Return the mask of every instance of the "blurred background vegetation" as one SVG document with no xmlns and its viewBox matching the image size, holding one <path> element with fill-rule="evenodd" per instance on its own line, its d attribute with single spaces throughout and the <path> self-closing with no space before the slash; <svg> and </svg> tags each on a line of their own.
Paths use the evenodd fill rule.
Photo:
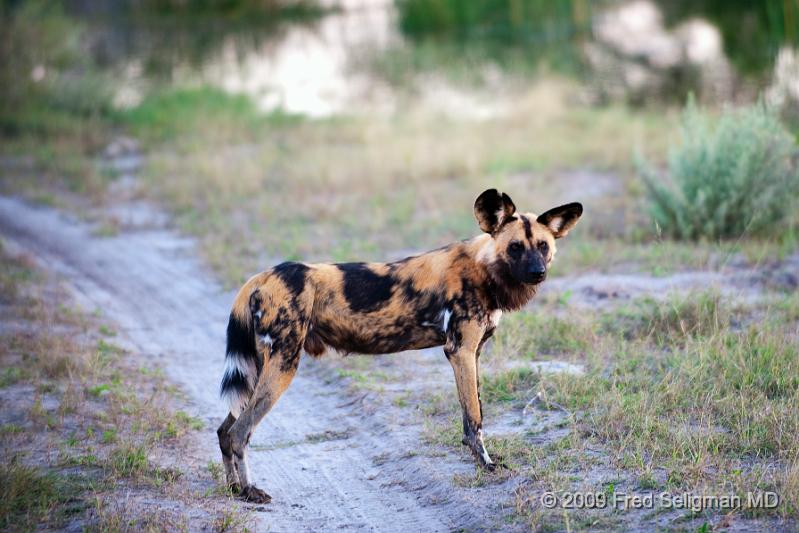
<svg viewBox="0 0 799 533">
<path fill-rule="evenodd" d="M 483 0 L 472 2 L 461 0 L 398 0 L 401 32 L 415 39 L 456 40 L 468 46 L 477 43 L 498 45 L 495 52 L 502 53 L 502 47 L 514 46 L 537 49 L 532 56 L 538 61 L 545 54 L 558 66 L 572 62 L 578 69 L 581 62 L 580 42 L 591 39 L 594 18 L 620 2 L 609 0 Z M 799 7 L 792 1 L 724 0 L 676 0 L 654 2 L 661 12 L 666 26 L 672 27 L 692 18 L 702 18 L 715 26 L 721 34 L 726 55 L 743 73 L 758 76 L 768 73 L 780 48 L 787 44 L 796 45 L 799 39 L 798 28 Z"/>
<path fill-rule="evenodd" d="M 76 192 L 102 202 L 121 172 L 97 162 L 125 150 L 145 156 L 138 176 L 143 192 L 170 209 L 183 229 L 201 236 L 208 259 L 231 280 L 237 280 L 273 257 L 354 259 L 406 253 L 472 235 L 475 229 L 469 207 L 475 195 L 488 186 L 505 187 L 525 209 L 542 210 L 559 201 L 581 200 L 589 205 L 586 227 L 573 245 L 579 253 L 575 268 L 606 268 L 595 250 L 598 242 L 618 261 L 659 262 L 664 239 L 675 239 L 675 264 L 708 260 L 708 248 L 732 253 L 748 246 L 785 251 L 794 247 L 795 205 L 764 184 L 794 187 L 796 180 L 796 135 L 799 125 L 799 4 L 794 0 L 667 1 L 643 0 L 259 0 L 135 0 L 112 2 L 3 1 L 0 24 L 0 131 L 5 170 L 2 187 L 55 203 Z M 692 151 L 698 142 L 708 157 L 724 160 L 714 169 L 737 169 L 738 181 L 719 171 L 709 176 L 706 157 L 679 156 L 674 150 Z M 723 226 L 685 228 L 699 202 Z M 701 132 L 680 127 L 680 114 L 690 94 L 696 103 L 688 112 L 704 124 Z M 761 166 L 750 154 L 770 149 L 776 141 L 771 164 Z M 745 109 L 765 108 L 771 123 L 748 126 L 760 115 Z M 751 225 L 763 212 L 774 218 L 772 225 Z M 762 129 L 777 128 L 784 133 L 765 138 Z M 713 205 L 701 199 L 713 188 Z M 729 195 L 752 201 L 727 203 Z M 114 143 L 123 136 L 134 143 Z"/>
</svg>

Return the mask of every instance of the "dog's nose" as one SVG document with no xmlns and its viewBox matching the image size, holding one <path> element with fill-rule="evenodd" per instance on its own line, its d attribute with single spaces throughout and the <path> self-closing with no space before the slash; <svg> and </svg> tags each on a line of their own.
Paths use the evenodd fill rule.
<svg viewBox="0 0 799 533">
<path fill-rule="evenodd" d="M 527 274 L 529 279 L 533 282 L 539 282 L 544 280 L 546 276 L 546 271 L 545 267 L 537 265 L 529 267 Z"/>
</svg>

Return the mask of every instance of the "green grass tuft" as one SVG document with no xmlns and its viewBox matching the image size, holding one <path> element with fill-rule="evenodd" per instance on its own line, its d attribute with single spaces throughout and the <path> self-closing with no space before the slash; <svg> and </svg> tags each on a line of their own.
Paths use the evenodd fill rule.
<svg viewBox="0 0 799 533">
<path fill-rule="evenodd" d="M 115 476 L 122 477 L 140 477 L 149 471 L 150 466 L 145 447 L 140 445 L 123 444 L 116 448 L 111 454 L 108 464 L 109 469 Z"/>
<path fill-rule="evenodd" d="M 593 326 L 572 318 L 563 318 L 546 313 L 516 313 L 503 318 L 502 328 L 499 329 L 495 343 L 495 350 L 508 353 L 509 356 L 526 359 L 536 359 L 543 355 L 555 355 L 581 353 L 589 349 L 595 337 Z"/>
<path fill-rule="evenodd" d="M 488 402 L 498 402 L 513 401 L 521 398 L 528 399 L 535 395 L 535 388 L 540 380 L 540 375 L 538 372 L 524 368 L 519 368 L 506 371 L 498 374 L 486 376 L 482 379 L 481 388 L 481 398 Z"/>
<path fill-rule="evenodd" d="M 34 529 L 38 523 L 47 519 L 55 507 L 68 501 L 74 497 L 75 493 L 66 480 L 53 473 L 43 474 L 33 467 L 22 464 L 14 457 L 11 461 L 4 460 L 0 470 L 0 528 L 25 529 Z"/>
<path fill-rule="evenodd" d="M 732 311 L 729 305 L 722 302 L 721 294 L 710 291 L 693 295 L 689 298 L 681 297 L 673 297 L 664 301 L 660 301 L 649 298 L 638 300 L 627 306 L 602 315 L 602 328 L 604 332 L 623 336 L 627 340 L 648 339 L 658 346 L 665 347 L 684 344 L 687 339 L 712 336 L 730 328 L 732 320 Z"/>
</svg>

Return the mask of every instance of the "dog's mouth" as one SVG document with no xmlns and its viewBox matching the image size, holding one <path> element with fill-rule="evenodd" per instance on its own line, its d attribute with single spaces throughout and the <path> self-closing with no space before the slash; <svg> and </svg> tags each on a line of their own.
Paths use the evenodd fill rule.
<svg viewBox="0 0 799 533">
<path fill-rule="evenodd" d="M 542 273 L 529 273 L 525 275 L 522 281 L 526 284 L 531 285 L 537 285 L 541 283 L 546 280 L 547 275 L 546 271 Z"/>
</svg>

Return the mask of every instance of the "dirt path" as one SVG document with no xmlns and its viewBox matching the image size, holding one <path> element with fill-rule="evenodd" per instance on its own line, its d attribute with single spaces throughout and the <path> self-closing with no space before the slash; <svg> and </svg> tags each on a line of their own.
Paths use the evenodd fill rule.
<svg viewBox="0 0 799 533">
<path fill-rule="evenodd" d="M 474 491 L 451 491 L 453 464 L 434 457 L 409 453 L 418 448 L 420 429 L 391 417 L 365 413 L 361 402 L 352 403 L 334 381 L 324 379 L 323 369 L 306 358 L 295 381 L 252 439 L 251 467 L 254 478 L 273 495 L 274 503 L 260 509 L 258 529 L 276 531 L 325 530 L 440 531 L 489 528 L 498 518 L 492 511 L 495 499 L 480 500 Z M 207 428 L 202 438 L 205 460 L 219 460 L 215 429 L 226 411 L 218 396 L 218 383 L 222 372 L 224 331 L 232 295 L 221 288 L 193 257 L 193 243 L 163 229 L 124 232 L 114 237 L 96 237 L 91 226 L 51 209 L 34 207 L 16 199 L 0 198 L 0 232 L 12 245 L 35 256 L 45 268 L 53 269 L 70 281 L 78 302 L 88 310 L 98 309 L 124 331 L 136 349 L 164 368 L 169 378 L 181 386 L 188 395 L 196 415 L 205 420 Z M 469 470 L 473 467 L 466 461 L 459 468 Z"/>
<path fill-rule="evenodd" d="M 716 270 L 700 270 L 680 272 L 659 276 L 637 273 L 586 273 L 578 275 L 557 277 L 547 281 L 539 293 L 539 297 L 550 296 L 568 300 L 569 305 L 588 308 L 607 307 L 641 298 L 663 299 L 671 295 L 714 290 L 728 298 L 750 303 L 762 300 L 767 291 L 794 291 L 799 285 L 799 254 L 794 253 L 783 259 L 754 265 L 741 260 L 734 261 Z"/>
</svg>

